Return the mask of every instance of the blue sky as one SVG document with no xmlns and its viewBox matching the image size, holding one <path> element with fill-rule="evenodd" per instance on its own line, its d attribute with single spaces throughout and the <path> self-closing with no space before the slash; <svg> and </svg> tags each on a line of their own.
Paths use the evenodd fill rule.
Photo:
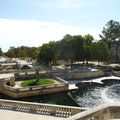
<svg viewBox="0 0 120 120">
<path fill-rule="evenodd" d="M 51 40 L 60 40 L 65 34 L 69 34 L 73 35 L 78 34 L 84 35 L 89 33 L 93 35 L 95 39 L 99 39 L 99 35 L 107 22 L 112 19 L 118 21 L 120 21 L 120 13 L 119 15 L 120 7 L 120 0 L 0 0 L 0 47 L 1 47 L 3 51 L 5 51 L 11 46 L 15 46 L 15 47 L 23 45 L 32 46 L 39 46 L 43 43 L 46 43 Z"/>
</svg>

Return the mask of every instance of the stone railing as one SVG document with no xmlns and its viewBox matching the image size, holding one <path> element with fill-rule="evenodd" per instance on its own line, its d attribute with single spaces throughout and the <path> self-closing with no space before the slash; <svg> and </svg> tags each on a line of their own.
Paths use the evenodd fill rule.
<svg viewBox="0 0 120 120">
<path fill-rule="evenodd" d="M 120 119 L 120 103 L 115 103 L 117 104 L 108 104 L 102 105 L 92 109 L 89 109 L 81 113 L 79 113 L 68 118 L 65 120 L 108 120 L 112 119 L 110 120 L 116 119 Z"/>
<path fill-rule="evenodd" d="M 5 109 L 15 111 L 25 112 L 29 113 L 38 114 L 50 115 L 58 117 L 65 117 L 65 118 L 76 114 L 86 110 L 85 108 L 76 107 L 66 106 L 55 105 L 47 104 L 36 103 L 24 102 L 14 101 L 8 100 L 4 100 L 0 99 L 0 109 Z"/>
</svg>

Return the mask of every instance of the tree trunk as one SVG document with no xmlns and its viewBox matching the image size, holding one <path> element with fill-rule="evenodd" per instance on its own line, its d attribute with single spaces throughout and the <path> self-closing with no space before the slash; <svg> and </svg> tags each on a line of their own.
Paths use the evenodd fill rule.
<svg viewBox="0 0 120 120">
<path fill-rule="evenodd" d="M 73 60 L 69 61 L 71 62 L 71 70 L 73 67 Z"/>
<path fill-rule="evenodd" d="M 116 58 L 115 62 L 118 62 L 118 44 L 116 42 Z"/>
<path fill-rule="evenodd" d="M 98 67 L 99 65 L 99 59 L 98 61 Z"/>
</svg>

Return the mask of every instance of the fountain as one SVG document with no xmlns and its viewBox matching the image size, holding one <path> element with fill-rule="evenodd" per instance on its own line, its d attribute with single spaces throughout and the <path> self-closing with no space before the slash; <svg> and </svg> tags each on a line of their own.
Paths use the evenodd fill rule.
<svg viewBox="0 0 120 120">
<path fill-rule="evenodd" d="M 107 80 L 107 82 L 104 81 L 103 83 L 105 84 L 101 85 L 92 85 L 95 83 L 90 83 L 86 84 L 86 88 L 85 85 L 80 84 L 79 87 L 79 89 L 75 91 L 70 92 L 71 95 L 75 102 L 76 101 L 79 105 L 79 106 L 91 108 L 91 107 L 95 107 L 106 103 L 115 103 L 120 101 L 120 82 L 119 84 L 118 79 L 116 83 L 115 83 L 116 80 L 111 80 Z M 113 82 L 111 82 L 111 81 L 115 81 Z M 108 82 L 110 81 L 110 82 L 110 83 Z"/>
</svg>

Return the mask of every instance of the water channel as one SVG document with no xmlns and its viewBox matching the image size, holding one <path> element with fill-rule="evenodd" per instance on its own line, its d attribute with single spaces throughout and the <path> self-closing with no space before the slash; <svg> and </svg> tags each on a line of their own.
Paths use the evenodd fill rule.
<svg viewBox="0 0 120 120">
<path fill-rule="evenodd" d="M 0 99 L 15 100 L 20 101 L 33 102 L 40 103 L 53 104 L 60 105 L 75 106 L 80 106 L 74 102 L 68 95 L 67 92 L 62 92 L 64 93 L 59 93 L 46 95 L 38 96 L 27 97 L 23 98 L 15 99 L 2 94 L 0 94 Z"/>
<path fill-rule="evenodd" d="M 64 105 L 75 106 L 88 107 L 92 107 L 100 105 L 106 103 L 111 102 L 109 103 L 118 102 L 120 101 L 120 80 L 110 80 L 108 81 L 104 81 L 104 84 L 102 85 L 99 84 L 93 85 L 91 83 L 87 83 L 87 85 L 83 86 L 79 85 L 78 81 L 76 82 L 79 87 L 79 89 L 77 90 L 69 91 L 69 92 L 73 99 L 69 96 L 67 92 L 61 93 L 52 94 L 39 96 L 25 97 L 27 98 L 14 99 L 9 97 L 2 94 L 0 94 L 0 99 L 7 99 L 12 100 L 25 101 L 30 102 L 45 103 L 49 104 Z M 115 82 L 112 82 L 113 81 Z"/>
<path fill-rule="evenodd" d="M 86 85 L 81 85 L 77 84 L 79 85 L 79 89 L 74 91 L 70 92 L 72 97 L 73 97 L 75 101 L 80 105 L 78 106 L 90 108 L 93 107 L 98 106 L 102 104 L 109 103 L 116 103 L 120 101 L 120 80 L 108 79 L 110 80 L 103 80 L 104 82 L 104 84 L 88 83 L 84 84 Z"/>
</svg>

